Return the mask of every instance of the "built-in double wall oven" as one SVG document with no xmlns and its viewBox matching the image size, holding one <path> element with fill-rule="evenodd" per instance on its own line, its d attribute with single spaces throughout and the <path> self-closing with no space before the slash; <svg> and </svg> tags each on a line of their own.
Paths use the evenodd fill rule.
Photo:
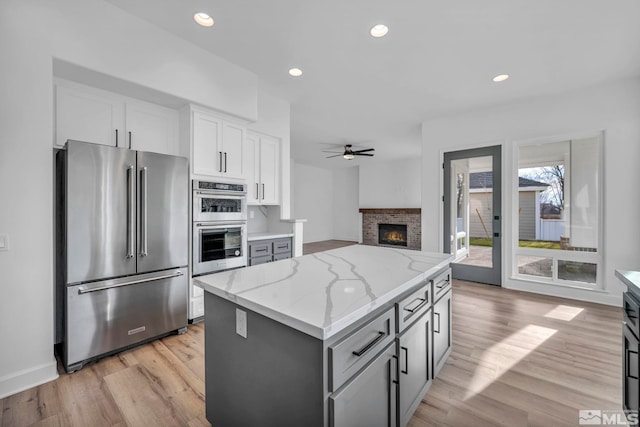
<svg viewBox="0 0 640 427">
<path fill-rule="evenodd" d="M 193 255 L 192 275 L 196 276 L 239 267 L 247 266 L 247 215 L 246 186 L 242 184 L 236 184 L 193 180 Z"/>
</svg>

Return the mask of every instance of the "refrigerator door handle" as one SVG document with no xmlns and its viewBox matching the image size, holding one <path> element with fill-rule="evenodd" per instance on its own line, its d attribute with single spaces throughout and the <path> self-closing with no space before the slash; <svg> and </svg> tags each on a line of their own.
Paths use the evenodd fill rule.
<svg viewBox="0 0 640 427">
<path fill-rule="evenodd" d="M 127 170 L 128 190 L 128 197 L 127 204 L 128 202 L 127 217 L 127 253 L 126 258 L 129 259 L 135 256 L 134 242 L 135 240 L 135 230 L 134 226 L 135 216 L 135 195 L 134 172 L 134 166 L 130 165 Z"/>
<path fill-rule="evenodd" d="M 183 272 L 178 270 L 170 274 L 160 276 L 150 277 L 145 278 L 121 283 L 115 283 L 107 285 L 93 286 L 82 286 L 78 288 L 78 294 L 83 294 L 116 288 L 149 282 L 159 280 L 167 279 L 182 276 L 185 274 Z"/>
<path fill-rule="evenodd" d="M 147 215 L 148 211 L 147 196 L 147 176 L 148 170 L 146 166 L 141 169 L 141 207 L 140 222 L 141 232 L 140 230 L 141 238 L 141 249 L 140 256 L 144 257 L 148 255 L 147 236 Z"/>
</svg>

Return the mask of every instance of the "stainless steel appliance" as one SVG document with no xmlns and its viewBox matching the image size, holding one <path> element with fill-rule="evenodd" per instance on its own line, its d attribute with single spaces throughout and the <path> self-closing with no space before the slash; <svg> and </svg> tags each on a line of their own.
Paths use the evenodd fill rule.
<svg viewBox="0 0 640 427">
<path fill-rule="evenodd" d="M 78 370 L 89 360 L 174 331 L 185 332 L 187 323 L 188 205 L 188 162 L 185 158 L 105 146 L 77 141 L 68 141 L 65 149 L 57 154 L 58 208 L 57 239 L 58 303 L 63 308 L 62 343 L 64 367 L 69 372 Z"/>
<path fill-rule="evenodd" d="M 247 232 L 246 221 L 247 215 L 246 186 L 242 184 L 234 184 L 193 180 L 193 231 L 192 242 L 193 246 L 192 257 L 193 261 L 192 270 L 193 276 L 220 271 L 232 268 L 243 267 L 247 265 Z"/>
</svg>

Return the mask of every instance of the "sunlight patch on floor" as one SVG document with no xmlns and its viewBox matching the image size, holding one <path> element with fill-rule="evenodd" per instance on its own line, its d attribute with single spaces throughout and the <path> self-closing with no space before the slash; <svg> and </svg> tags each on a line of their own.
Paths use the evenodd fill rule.
<svg viewBox="0 0 640 427">
<path fill-rule="evenodd" d="M 512 368 L 530 354 L 534 352 L 538 347 L 555 334 L 558 330 L 530 324 L 497 343 L 485 350 L 478 365 L 492 365 L 491 373 L 485 368 L 476 370 L 467 388 L 467 392 L 464 401 L 482 392 L 501 376 Z"/>
<path fill-rule="evenodd" d="M 566 305 L 557 305 L 556 307 L 544 315 L 544 317 L 556 319 L 558 320 L 569 321 L 573 320 L 574 318 L 584 311 L 584 309 L 579 307 L 575 307 Z"/>
</svg>

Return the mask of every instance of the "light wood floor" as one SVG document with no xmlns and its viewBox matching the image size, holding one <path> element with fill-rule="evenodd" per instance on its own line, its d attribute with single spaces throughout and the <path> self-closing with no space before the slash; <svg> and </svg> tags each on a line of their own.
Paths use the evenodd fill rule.
<svg viewBox="0 0 640 427">
<path fill-rule="evenodd" d="M 454 281 L 453 312 L 453 351 L 442 371 L 431 387 L 410 423 L 412 427 L 436 426 L 578 426 L 578 409 L 617 410 L 621 408 L 621 309 L 506 290 L 497 287 Z M 204 413 L 204 325 L 189 326 L 188 334 L 168 337 L 96 362 L 71 375 L 63 374 L 55 381 L 0 400 L 0 426 L 208 426 Z"/>
<path fill-rule="evenodd" d="M 303 244 L 303 254 L 305 255 L 313 253 L 325 251 L 338 248 L 357 244 L 357 242 L 350 241 L 336 240 L 328 240 L 324 241 L 321 241 Z"/>
</svg>

